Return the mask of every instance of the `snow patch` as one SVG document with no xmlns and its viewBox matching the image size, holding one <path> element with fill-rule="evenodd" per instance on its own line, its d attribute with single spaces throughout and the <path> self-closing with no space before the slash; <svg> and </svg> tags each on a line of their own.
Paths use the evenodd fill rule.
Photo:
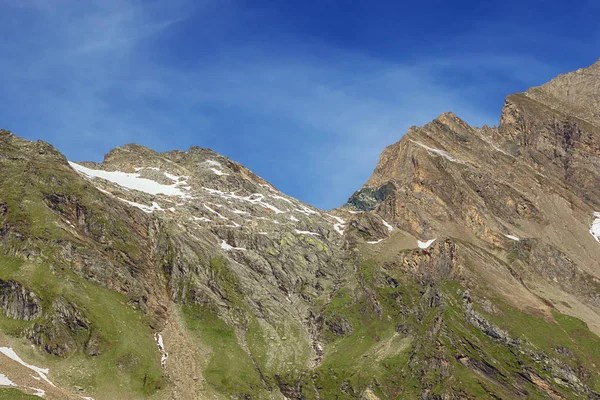
<svg viewBox="0 0 600 400">
<path fill-rule="evenodd" d="M 228 176 L 229 174 L 215 168 L 208 168 L 215 174 L 221 176 Z"/>
<path fill-rule="evenodd" d="M 1 353 L 13 360 L 30 369 L 38 374 L 38 376 L 52 386 L 55 387 L 55 385 L 45 376 L 49 373 L 49 369 L 40 368 L 26 363 L 16 354 L 12 348 L 4 347 L 0 347 L 0 353 Z"/>
<path fill-rule="evenodd" d="M 591 235 L 596 239 L 596 241 L 600 242 L 600 212 L 594 212 L 593 217 L 594 215 L 595 219 L 592 224 L 590 230 Z"/>
<path fill-rule="evenodd" d="M 164 185 L 149 179 L 143 178 L 137 173 L 126 173 L 118 171 L 113 171 L 95 170 L 69 161 L 69 164 L 75 171 L 92 179 L 97 178 L 101 178 L 114 183 L 128 189 L 136 190 L 154 195 L 163 194 L 171 196 L 188 197 L 192 196 L 183 191 L 181 185 L 186 182 L 178 182 L 172 185 Z"/>
<path fill-rule="evenodd" d="M 238 195 L 233 192 L 225 193 L 219 190 L 203 187 L 204 190 L 213 195 L 215 195 L 225 199 L 231 199 L 249 202 L 249 203 L 261 205 L 263 207 L 272 211 L 276 214 L 282 214 L 286 212 L 276 207 L 271 204 L 264 202 L 265 195 L 258 193 L 254 193 L 247 196 L 242 196 Z"/>
<path fill-rule="evenodd" d="M 328 214 L 326 215 L 336 220 L 337 222 L 338 223 L 334 224 L 334 229 L 341 235 L 345 234 L 344 233 L 345 227 L 345 223 L 344 219 L 330 214 Z"/>
<path fill-rule="evenodd" d="M 333 226 L 336 231 L 337 232 L 341 235 L 345 234 L 344 233 L 345 227 L 345 225 L 337 223 Z"/>
<path fill-rule="evenodd" d="M 385 239 L 380 239 L 376 241 L 369 241 L 366 243 L 371 244 L 377 244 L 383 241 Z"/>
<path fill-rule="evenodd" d="M 478 129 L 479 136 L 491 147 L 495 150 L 510 157 L 515 158 L 514 156 L 503 150 L 498 147 L 493 143 L 492 138 L 484 135 L 481 129 Z"/>
<path fill-rule="evenodd" d="M 259 203 L 264 207 L 273 211 L 277 214 L 281 214 L 285 213 L 285 212 L 268 203 L 263 202 Z"/>
<path fill-rule="evenodd" d="M 108 191 L 98 187 L 95 188 L 100 191 L 101 191 L 101 192 L 111 196 L 113 196 L 111 192 Z"/>
<path fill-rule="evenodd" d="M 278 195 L 269 195 L 269 197 L 276 199 L 282 200 L 287 202 L 291 204 L 293 204 L 293 202 L 289 199 L 285 197 Z"/>
<path fill-rule="evenodd" d="M 0 386 L 16 386 L 6 375 L 2 374 L 0 374 Z"/>
<path fill-rule="evenodd" d="M 149 206 L 131 201 L 121 198 L 118 197 L 116 198 L 128 204 L 138 208 L 142 210 L 147 213 L 151 213 L 154 211 L 163 211 L 165 210 L 159 206 L 156 202 L 152 202 L 152 206 Z"/>
<path fill-rule="evenodd" d="M 389 223 L 382 219 L 382 221 L 384 225 L 388 230 L 390 232 L 392 232 L 394 229 Z"/>
<path fill-rule="evenodd" d="M 176 182 L 177 182 L 183 179 L 183 180 L 187 180 L 187 177 L 179 176 L 175 175 L 165 172 L 162 173 L 168 178 Z"/>
<path fill-rule="evenodd" d="M 222 164 L 214 160 L 205 160 L 201 165 L 210 170 L 215 174 L 221 176 L 228 176 L 229 174 L 222 171 L 223 167 Z"/>
<path fill-rule="evenodd" d="M 307 216 L 314 215 L 319 215 L 319 213 L 303 205 L 299 205 L 299 208 L 294 210 L 295 211 L 303 214 Z"/>
<path fill-rule="evenodd" d="M 339 217 L 329 214 L 326 215 L 334 219 L 339 223 L 341 224 L 345 224 L 345 220 L 343 218 Z"/>
<path fill-rule="evenodd" d="M 211 222 L 211 220 L 205 217 L 200 217 L 192 216 L 192 218 L 194 221 Z"/>
<path fill-rule="evenodd" d="M 29 388 L 35 391 L 36 392 L 32 394 L 35 396 L 40 397 L 44 397 L 45 395 L 45 390 L 37 388 Z"/>
<path fill-rule="evenodd" d="M 451 155 L 447 152 L 443 150 L 432 148 L 425 145 L 419 142 L 412 140 L 410 141 L 414 143 L 430 152 L 438 155 L 443 157 L 452 162 L 458 163 L 464 165 L 469 165 L 468 163 L 462 160 L 456 158 Z"/>
<path fill-rule="evenodd" d="M 424 242 L 419 240 L 417 242 L 418 247 L 422 249 L 425 249 L 429 247 L 436 239 L 435 238 Z"/>
<path fill-rule="evenodd" d="M 297 222 L 301 221 L 300 220 L 293 216 L 291 216 L 289 217 L 291 221 Z"/>
<path fill-rule="evenodd" d="M 259 184 L 259 186 L 264 187 L 272 191 L 276 192 L 278 191 L 271 186 L 267 184 Z"/>
<path fill-rule="evenodd" d="M 223 250 L 228 251 L 236 250 L 237 251 L 246 251 L 246 248 L 236 247 L 230 245 L 224 240 L 222 240 L 221 247 Z"/>
<path fill-rule="evenodd" d="M 320 236 L 320 234 L 318 233 L 308 231 L 304 231 L 296 229 L 295 232 L 298 234 L 303 234 L 307 235 Z"/>
<path fill-rule="evenodd" d="M 520 241 L 520 238 L 516 237 L 516 236 L 504 234 L 504 236 L 512 240 L 516 241 Z"/>
<path fill-rule="evenodd" d="M 162 335 L 159 333 L 155 333 L 155 335 L 154 336 L 161 354 L 161 368 L 165 368 L 167 357 L 168 359 L 168 352 L 166 352 Z"/>
<path fill-rule="evenodd" d="M 226 220 L 229 219 L 223 216 L 219 213 L 205 204 L 204 203 L 204 207 L 215 214 L 221 219 L 224 219 Z"/>
</svg>

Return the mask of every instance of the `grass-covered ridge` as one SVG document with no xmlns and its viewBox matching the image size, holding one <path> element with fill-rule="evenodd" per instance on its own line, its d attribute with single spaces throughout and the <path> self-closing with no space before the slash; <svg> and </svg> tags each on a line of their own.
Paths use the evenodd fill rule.
<svg viewBox="0 0 600 400">
<path fill-rule="evenodd" d="M 17 389 L 11 388 L 0 388 L 0 399 L 5 400 L 39 400 L 40 397 L 32 395 L 27 394 Z"/>
<path fill-rule="evenodd" d="M 43 300 L 42 307 L 48 309 L 54 297 L 61 295 L 83 312 L 91 323 L 93 332 L 100 338 L 100 355 L 94 356 L 87 355 L 80 351 L 66 359 L 53 356 L 45 356 L 43 361 L 50 368 L 52 376 L 59 382 L 63 382 L 68 386 L 80 386 L 94 393 L 115 393 L 116 389 L 122 396 L 150 394 L 161 388 L 164 384 L 160 364 L 160 357 L 147 320 L 143 313 L 132 309 L 122 295 L 86 281 L 67 269 L 51 269 L 47 266 L 25 263 L 20 260 L 0 257 L 0 279 L 14 279 L 36 293 Z M 0 320 L 0 329 L 9 335 L 18 336 L 38 321 L 18 321 L 2 316 Z"/>
</svg>

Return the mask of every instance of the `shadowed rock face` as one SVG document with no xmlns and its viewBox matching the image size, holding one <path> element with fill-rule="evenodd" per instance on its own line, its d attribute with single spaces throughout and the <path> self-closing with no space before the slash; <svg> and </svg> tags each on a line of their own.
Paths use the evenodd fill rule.
<svg viewBox="0 0 600 400">
<path fill-rule="evenodd" d="M 47 143 L 27 141 L 0 130 L 0 308 L 0 329 L 17 348 L 26 339 L 54 361 L 61 397 L 49 390 L 47 398 L 76 397 L 83 390 L 99 398 L 111 398 L 116 390 L 128 398 L 335 398 L 411 398 L 434 399 L 509 398 L 599 398 L 600 332 L 600 245 L 589 231 L 600 205 L 599 63 L 589 68 L 558 77 L 550 83 L 507 98 L 498 127 L 473 128 L 452 113 L 445 113 L 423 127 L 413 127 L 396 143 L 384 149 L 373 175 L 340 209 L 321 211 L 284 194 L 243 166 L 211 150 L 197 147 L 161 153 L 132 143 L 112 150 L 101 163 L 69 162 Z"/>
<path fill-rule="evenodd" d="M 10 318 L 30 321 L 38 317 L 42 312 L 41 305 L 36 295 L 18 283 L 13 280 L 4 281 L 0 279 L 0 306 L 4 314 Z"/>
</svg>

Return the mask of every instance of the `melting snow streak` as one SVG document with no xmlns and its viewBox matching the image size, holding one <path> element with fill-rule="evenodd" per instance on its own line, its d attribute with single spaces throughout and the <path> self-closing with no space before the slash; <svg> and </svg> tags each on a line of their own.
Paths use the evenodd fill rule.
<svg viewBox="0 0 600 400">
<path fill-rule="evenodd" d="M 6 375 L 2 374 L 0 374 L 0 386 L 16 386 Z"/>
<path fill-rule="evenodd" d="M 222 240 L 221 247 L 223 250 L 228 251 L 236 250 L 239 251 L 244 251 L 247 249 L 239 247 L 235 247 L 230 245 L 224 240 Z"/>
<path fill-rule="evenodd" d="M 388 230 L 388 231 L 392 232 L 393 230 L 393 228 L 389 223 L 382 219 L 383 224 L 385 225 Z"/>
<path fill-rule="evenodd" d="M 168 357 L 168 353 L 165 349 L 162 335 L 159 333 L 155 333 L 154 337 L 157 343 L 159 350 L 161 354 L 161 366 L 164 368 L 166 364 L 166 361 Z"/>
<path fill-rule="evenodd" d="M 37 373 L 39 376 L 41 378 L 52 386 L 56 386 L 45 376 L 49 373 L 49 370 L 30 365 L 26 363 L 16 354 L 12 348 L 4 347 L 0 347 L 0 353 L 1 353 L 15 361 Z"/>
<path fill-rule="evenodd" d="M 164 185 L 149 179 L 143 178 L 137 173 L 126 173 L 118 171 L 112 171 L 96 170 L 88 168 L 73 162 L 69 162 L 70 166 L 76 171 L 90 178 L 101 178 L 119 185 L 125 188 L 141 191 L 153 195 L 161 194 L 184 197 L 191 197 L 178 187 L 185 182 L 178 182 L 173 185 Z"/>
<path fill-rule="evenodd" d="M 419 248 L 424 249 L 428 248 L 436 239 L 432 239 L 425 242 L 418 240 L 417 243 Z"/>
<path fill-rule="evenodd" d="M 591 235 L 596 239 L 596 241 L 600 242 L 600 212 L 594 212 L 594 215 L 595 219 L 592 224 L 590 230 Z"/>
<path fill-rule="evenodd" d="M 461 164 L 465 165 L 469 165 L 466 162 L 456 158 L 451 155 L 447 152 L 443 150 L 432 148 L 425 145 L 419 142 L 411 140 L 414 143 L 432 153 L 436 154 L 445 158 L 450 161 Z"/>
</svg>

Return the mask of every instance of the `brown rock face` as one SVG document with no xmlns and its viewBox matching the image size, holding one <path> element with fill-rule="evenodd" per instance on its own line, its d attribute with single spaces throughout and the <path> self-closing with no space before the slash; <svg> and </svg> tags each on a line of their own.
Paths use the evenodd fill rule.
<svg viewBox="0 0 600 400">
<path fill-rule="evenodd" d="M 40 302 L 36 294 L 27 289 L 17 282 L 13 280 L 4 281 L 0 279 L 0 306 L 5 315 L 10 318 L 22 320 L 33 320 L 41 314 L 42 310 Z"/>
<path fill-rule="evenodd" d="M 600 246 L 589 233 L 594 211 L 600 207 L 600 61 L 590 67 L 560 76 L 545 85 L 507 97 L 498 128 L 473 128 L 452 113 L 445 113 L 423 127 L 412 127 L 401 140 L 385 149 L 373 174 L 362 189 L 351 198 L 348 205 L 356 209 L 371 210 L 420 240 L 454 237 L 491 254 L 513 251 L 517 239 L 533 238 L 535 245 L 526 257 L 517 258 L 511 272 L 515 275 L 515 266 L 530 282 L 522 283 L 527 291 L 540 295 L 543 289 L 535 280 L 542 279 L 559 298 L 565 293 L 580 293 L 579 298 L 598 312 L 594 287 L 589 287 L 600 275 Z M 471 264 L 470 271 L 479 276 L 488 274 L 482 266 Z M 592 326 L 599 326 L 595 312 L 585 320 Z M 460 246 L 467 258 L 474 250 Z M 571 315 L 583 314 L 571 309 Z"/>
</svg>

